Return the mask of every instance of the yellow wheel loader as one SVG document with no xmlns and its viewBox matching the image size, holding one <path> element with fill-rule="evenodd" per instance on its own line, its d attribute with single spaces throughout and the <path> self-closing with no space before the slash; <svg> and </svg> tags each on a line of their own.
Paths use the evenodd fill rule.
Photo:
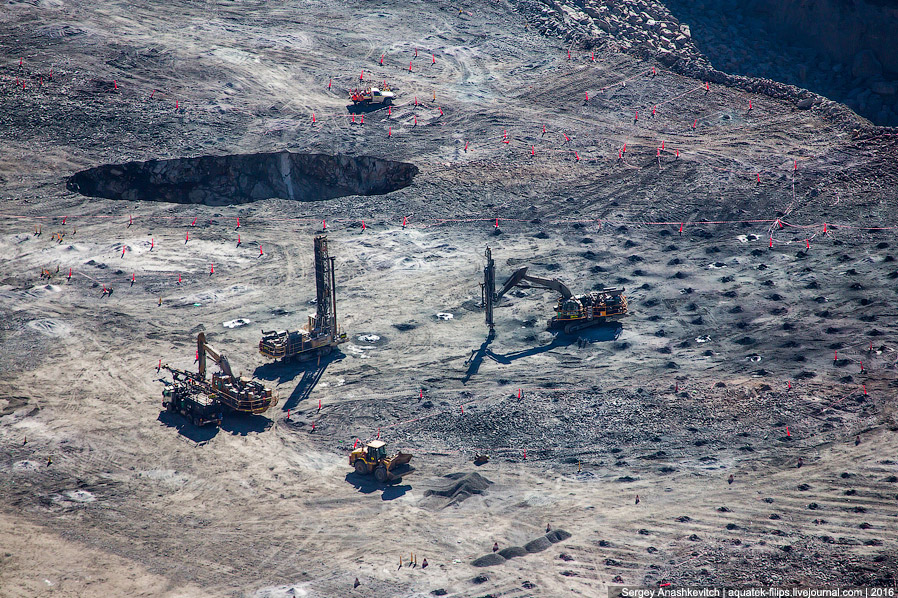
<svg viewBox="0 0 898 598">
<path fill-rule="evenodd" d="M 349 457 L 349 465 L 353 467 L 356 473 L 360 475 L 367 475 L 373 473 L 378 482 L 383 483 L 396 479 L 414 470 L 408 465 L 413 455 L 408 453 L 399 452 L 388 457 L 385 443 L 379 440 L 374 440 L 359 448 L 353 450 Z"/>
</svg>

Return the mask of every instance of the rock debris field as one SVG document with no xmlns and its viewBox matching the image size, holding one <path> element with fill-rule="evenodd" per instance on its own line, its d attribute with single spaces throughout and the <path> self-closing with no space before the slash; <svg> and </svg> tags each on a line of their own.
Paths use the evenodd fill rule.
<svg viewBox="0 0 898 598">
<path fill-rule="evenodd" d="M 602 595 L 614 585 L 895 586 L 898 501 L 896 333 L 898 130 L 873 125 L 845 106 L 804 89 L 713 69 L 663 3 L 448 2 L 58 2 L 6 2 L 0 15 L 0 310 L 0 587 L 4 596 L 495 597 Z M 162 410 L 163 362 L 192 371 L 198 331 L 240 371 L 277 390 L 279 404 L 261 416 L 226 415 L 221 426 L 199 428 Z M 557 296 L 535 287 L 511 291 L 495 308 L 496 336 L 489 337 L 480 306 L 485 247 L 491 247 L 500 283 L 516 269 L 564 281 L 576 294 L 608 286 L 625 287 L 631 314 L 622 321 L 568 335 L 545 329 Z M 298 329 L 316 309 L 312 238 L 324 230 L 335 262 L 338 318 L 349 339 L 326 358 L 298 363 L 267 362 L 258 352 L 260 330 Z M 353 473 L 347 458 L 353 445 L 376 438 L 413 456 L 414 471 L 386 485 Z M 386 82 L 398 96 L 391 107 L 356 109 L 346 99 L 351 88 Z"/>
</svg>

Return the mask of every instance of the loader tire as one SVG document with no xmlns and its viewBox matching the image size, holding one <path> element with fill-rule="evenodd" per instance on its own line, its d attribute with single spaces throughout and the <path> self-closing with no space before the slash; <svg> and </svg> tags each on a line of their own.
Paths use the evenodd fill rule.
<svg viewBox="0 0 898 598">
<path fill-rule="evenodd" d="M 374 473 L 375 477 L 378 482 L 383 483 L 387 481 L 389 476 L 387 470 L 385 466 L 381 465 L 376 468 Z"/>
<path fill-rule="evenodd" d="M 368 475 L 368 468 L 366 463 L 360 459 L 356 459 L 354 466 L 356 474 L 361 475 Z"/>
</svg>

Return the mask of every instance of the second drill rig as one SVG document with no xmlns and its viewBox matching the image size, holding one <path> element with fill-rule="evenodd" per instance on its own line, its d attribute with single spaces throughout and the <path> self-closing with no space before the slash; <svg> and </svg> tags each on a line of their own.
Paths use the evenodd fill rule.
<svg viewBox="0 0 898 598">
<path fill-rule="evenodd" d="M 329 256 L 326 235 L 319 235 L 314 238 L 314 251 L 316 286 L 316 314 L 310 315 L 307 325 L 301 330 L 262 331 L 262 338 L 259 344 L 260 353 L 267 358 L 278 360 L 304 359 L 319 355 L 327 355 L 338 345 L 348 340 L 346 333 L 338 330 L 336 307 L 336 296 L 334 266 L 335 258 Z"/>
</svg>

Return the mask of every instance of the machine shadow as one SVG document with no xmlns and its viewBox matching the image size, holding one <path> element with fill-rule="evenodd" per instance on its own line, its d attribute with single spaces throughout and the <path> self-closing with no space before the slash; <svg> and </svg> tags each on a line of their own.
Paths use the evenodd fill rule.
<svg viewBox="0 0 898 598">
<path fill-rule="evenodd" d="M 302 364 L 288 364 L 280 367 L 291 368 L 292 375 L 287 380 L 295 379 L 297 373 L 302 372 L 302 376 L 294 389 L 282 407 L 282 411 L 294 409 L 303 401 L 307 399 L 318 383 L 329 364 L 343 359 L 347 356 L 338 350 L 330 355 L 321 358 L 320 362 L 316 360 L 310 360 Z M 255 375 L 264 379 L 265 377 L 259 374 L 257 369 Z"/>
<path fill-rule="evenodd" d="M 179 414 L 170 412 L 166 410 L 162 410 L 158 416 L 157 421 L 170 428 L 174 429 L 181 435 L 195 443 L 201 444 L 209 441 L 217 435 L 219 431 L 218 426 L 211 425 L 198 427 L 194 425 Z"/>
<path fill-rule="evenodd" d="M 382 110 L 387 111 L 387 105 L 381 104 L 352 104 L 346 106 L 348 113 L 356 115 L 362 114 L 366 114 Z"/>
<path fill-rule="evenodd" d="M 371 476 L 363 476 L 354 472 L 350 472 L 345 475 L 345 480 L 356 488 L 362 494 L 370 494 L 382 489 L 382 500 L 386 501 L 398 498 L 406 494 L 412 487 L 406 484 L 402 485 L 397 484 L 402 481 L 400 478 L 391 483 L 382 484 L 378 482 Z"/>
<path fill-rule="evenodd" d="M 304 375 L 311 369 L 326 368 L 328 364 L 343 359 L 347 356 L 336 347 L 331 354 L 323 357 L 319 361 L 317 357 L 303 360 L 287 361 L 281 360 L 269 362 L 257 367 L 253 372 L 253 376 L 263 380 L 280 383 L 291 382 L 300 372 Z"/>
<path fill-rule="evenodd" d="M 575 343 L 583 345 L 598 342 L 608 342 L 618 339 L 622 331 L 622 324 L 618 322 L 610 322 L 571 334 L 567 334 L 561 331 L 553 331 L 554 337 L 551 343 L 515 352 L 500 354 L 493 352 L 489 347 L 495 337 L 491 333 L 478 350 L 472 351 L 472 356 L 465 362 L 469 366 L 462 380 L 464 384 L 473 376 L 477 374 L 483 361 L 487 357 L 500 364 L 507 365 L 518 359 L 546 352 L 556 348 L 569 346 Z"/>
<path fill-rule="evenodd" d="M 268 430 L 273 424 L 272 420 L 266 417 L 259 415 L 244 413 L 226 413 L 222 421 L 221 429 L 233 435 L 245 436 L 252 433 L 260 433 Z"/>
</svg>

